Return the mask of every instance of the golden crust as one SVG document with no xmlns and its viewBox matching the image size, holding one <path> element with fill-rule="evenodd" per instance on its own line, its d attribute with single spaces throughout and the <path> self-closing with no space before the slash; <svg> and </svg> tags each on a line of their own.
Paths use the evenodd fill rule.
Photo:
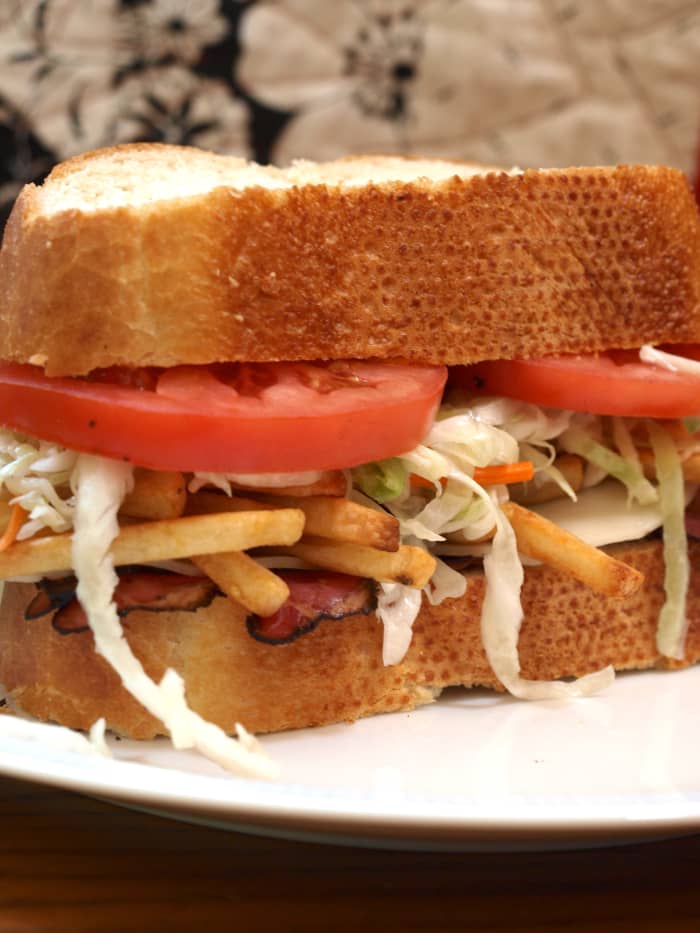
<svg viewBox="0 0 700 933">
<path fill-rule="evenodd" d="M 394 357 L 448 364 L 670 342 L 700 342 L 700 221 L 684 175 L 669 168 L 644 166 L 531 171 L 518 175 L 494 172 L 474 177 L 340 186 L 307 183 L 283 188 L 214 186 L 205 193 L 133 205 L 43 212 L 41 193 L 113 158 L 114 150 L 72 160 L 55 171 L 41 190 L 28 185 L 16 201 L 0 256 L 0 358 L 22 362 L 43 357 L 48 375 L 83 374 L 97 367 L 311 358 Z M 162 158 L 174 148 L 141 146 L 129 151 L 146 160 Z"/>
<path fill-rule="evenodd" d="M 444 687 L 461 684 L 501 689 L 480 646 L 479 619 L 484 583 L 481 572 L 469 572 L 466 596 L 435 607 L 425 605 L 415 625 L 412 645 L 402 664 L 384 668 L 381 659 L 382 629 L 373 616 L 322 622 L 315 631 L 286 646 L 267 646 L 250 638 L 240 608 L 223 597 L 196 613 L 132 613 L 126 627 L 129 642 L 151 676 L 158 679 L 170 665 L 184 676 L 189 703 L 201 714 L 231 732 L 238 720 L 255 733 L 347 721 L 380 712 L 406 710 L 431 701 Z M 606 598 L 546 567 L 528 568 L 523 593 L 525 619 L 519 640 L 523 676 L 535 679 L 579 676 L 611 663 L 618 669 L 680 666 L 660 658 L 655 645 L 656 622 L 663 599 L 663 565 L 660 541 L 648 541 L 611 548 L 615 555 L 639 568 L 646 575 L 643 589 L 624 601 Z M 28 622 L 22 616 L 34 588 L 21 583 L 7 585 L 0 620 L 0 679 L 18 706 L 36 717 L 85 730 L 101 715 L 116 732 L 142 739 L 161 733 L 163 728 L 129 696 L 107 664 L 94 653 L 91 633 L 62 636 L 53 631 L 48 617 Z M 688 600 L 689 632 L 685 665 L 700 660 L 700 543 L 690 542 L 694 570 Z"/>
</svg>

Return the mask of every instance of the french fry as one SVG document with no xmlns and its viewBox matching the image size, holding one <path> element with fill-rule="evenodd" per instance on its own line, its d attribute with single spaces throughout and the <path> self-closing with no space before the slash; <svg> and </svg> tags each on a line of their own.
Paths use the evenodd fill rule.
<svg viewBox="0 0 700 933">
<path fill-rule="evenodd" d="M 134 488 L 125 498 L 120 509 L 120 515 L 138 519 L 160 520 L 177 518 L 183 515 L 187 497 L 186 483 L 182 473 L 137 469 L 134 475 Z"/>
<path fill-rule="evenodd" d="M 277 612 L 289 596 L 289 588 L 282 578 L 259 564 L 246 554 L 238 551 L 230 551 L 225 553 L 201 555 L 192 558 L 193 563 L 215 582 L 224 593 L 239 603 L 250 612 L 263 617 L 270 616 Z"/>
<path fill-rule="evenodd" d="M 410 586 L 423 587 L 430 580 L 435 568 L 435 559 L 420 547 L 402 546 L 395 552 L 387 552 L 372 548 L 350 543 L 332 542 L 318 538 L 305 538 L 291 547 L 282 549 L 276 552 L 292 555 L 320 568 L 386 582 L 399 582 Z"/>
<path fill-rule="evenodd" d="M 581 581 L 595 591 L 611 597 L 627 597 L 633 595 L 642 585 L 644 577 L 638 570 L 613 558 L 601 550 L 590 545 L 541 516 L 524 508 L 513 502 L 507 502 L 500 506 L 510 522 L 516 537 L 518 548 L 521 553 L 544 563 Z"/>
<path fill-rule="evenodd" d="M 688 482 L 700 483 L 700 453 L 693 453 L 682 461 L 681 465 L 684 479 Z M 656 471 L 654 455 L 650 448 L 639 448 L 638 453 L 645 477 L 652 480 L 656 478 Z"/>
<path fill-rule="evenodd" d="M 373 509 L 347 499 L 327 496 L 317 496 L 298 500 L 286 497 L 279 500 L 287 508 L 298 507 L 305 513 L 305 534 L 340 541 L 359 544 L 389 552 L 397 552 L 400 545 L 400 529 L 398 520 L 390 514 Z"/>
<path fill-rule="evenodd" d="M 283 507 L 301 509 L 305 515 L 305 534 L 334 540 L 360 544 L 389 552 L 397 552 L 400 542 L 399 523 L 395 517 L 344 498 L 325 496 L 316 496 L 301 498 L 275 496 L 274 501 L 258 501 L 237 496 L 231 497 L 209 492 L 199 492 L 190 497 L 187 510 L 194 514 L 260 508 L 266 509 Z"/>
<path fill-rule="evenodd" d="M 123 526 L 111 549 L 115 565 L 136 564 L 190 557 L 194 555 L 245 550 L 254 547 L 273 545 L 291 545 L 301 536 L 304 524 L 303 511 L 292 509 L 279 509 L 231 514 L 203 515 Z M 72 567 L 71 550 L 71 534 L 66 533 L 16 542 L 0 555 L 0 580 L 50 572 L 68 570 Z"/>
<path fill-rule="evenodd" d="M 329 470 L 323 472 L 320 478 L 314 482 L 306 485 L 300 485 L 281 487 L 274 487 L 251 484 L 239 484 L 233 483 L 234 488 L 254 493 L 263 493 L 273 496 L 286 496 L 303 497 L 320 495 L 329 496 L 345 496 L 347 492 L 347 479 L 341 470 Z"/>
<path fill-rule="evenodd" d="M 251 511 L 255 510 L 268 511 L 275 510 L 278 506 L 261 500 L 238 496 L 231 496 L 212 491 L 202 490 L 188 496 L 186 511 L 189 515 L 237 513 L 243 511 Z"/>
<path fill-rule="evenodd" d="M 509 491 L 511 499 L 523 505 L 534 505 L 539 504 L 563 497 L 565 494 L 559 485 L 553 481 L 549 480 L 537 486 L 533 481 L 526 483 L 514 484 L 510 486 Z M 582 458 L 576 455 L 565 454 L 558 457 L 553 465 L 559 469 L 575 492 L 579 491 L 583 485 L 584 467 Z"/>
</svg>

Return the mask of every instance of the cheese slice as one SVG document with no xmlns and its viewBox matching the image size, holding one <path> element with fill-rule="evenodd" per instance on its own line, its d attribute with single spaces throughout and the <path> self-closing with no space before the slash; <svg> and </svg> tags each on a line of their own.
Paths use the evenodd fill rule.
<svg viewBox="0 0 700 933">
<path fill-rule="evenodd" d="M 639 540 L 662 526 L 663 518 L 660 502 L 644 505 L 628 501 L 628 492 L 623 485 L 613 480 L 607 480 L 599 485 L 586 489 L 579 493 L 577 502 L 563 498 L 536 506 L 532 509 L 562 528 L 574 534 L 587 543 L 597 547 L 620 542 Z"/>
</svg>

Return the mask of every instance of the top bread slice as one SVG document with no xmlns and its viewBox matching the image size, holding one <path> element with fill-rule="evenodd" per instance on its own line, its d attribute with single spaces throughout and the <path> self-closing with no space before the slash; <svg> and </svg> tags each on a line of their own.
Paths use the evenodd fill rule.
<svg viewBox="0 0 700 933">
<path fill-rule="evenodd" d="M 670 168 L 643 166 L 504 172 L 457 163 L 384 157 L 358 158 L 320 165 L 302 162 L 282 171 L 183 147 L 137 144 L 89 153 L 58 166 L 41 187 L 27 186 L 19 196 L 7 226 L 0 258 L 0 359 L 40 363 L 49 375 L 81 375 L 99 367 L 191 364 L 233 360 L 396 358 L 451 364 L 674 342 L 700 342 L 700 219 L 684 175 Z"/>
</svg>

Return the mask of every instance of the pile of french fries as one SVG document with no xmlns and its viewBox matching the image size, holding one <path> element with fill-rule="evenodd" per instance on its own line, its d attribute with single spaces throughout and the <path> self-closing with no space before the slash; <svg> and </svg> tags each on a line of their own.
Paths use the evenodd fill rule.
<svg viewBox="0 0 700 933">
<path fill-rule="evenodd" d="M 179 473 L 136 470 L 134 487 L 120 509 L 120 533 L 111 547 L 115 565 L 137 565 L 185 558 L 189 559 L 225 593 L 250 612 L 263 617 L 271 616 L 286 602 L 290 591 L 282 578 L 246 552 L 293 556 L 310 566 L 386 582 L 397 582 L 420 588 L 427 584 L 435 570 L 435 560 L 425 549 L 401 544 L 398 520 L 386 512 L 361 505 L 346 497 L 346 479 L 341 471 L 328 471 L 310 486 L 281 488 L 238 488 L 231 497 L 208 489 L 188 494 L 186 477 Z M 501 506 L 514 531 L 520 552 L 574 577 L 597 591 L 613 597 L 631 596 L 644 581 L 640 572 L 568 533 L 528 508 L 562 493 L 554 483 L 511 487 L 511 500 Z M 71 535 L 46 533 L 12 544 L 0 553 L 0 581 L 71 570 Z M 563 455 L 555 463 L 576 491 L 583 483 L 583 463 L 577 456 Z M 700 483 L 700 453 L 684 460 L 686 478 Z M 9 507 L 0 500 L 0 531 L 9 518 Z M 641 463 L 650 477 L 654 475 L 653 459 L 642 455 Z"/>
<path fill-rule="evenodd" d="M 206 490 L 188 495 L 185 476 L 178 473 L 136 470 L 133 490 L 126 496 L 120 511 L 120 532 L 110 549 L 116 566 L 144 564 L 188 558 L 226 594 L 253 613 L 265 617 L 275 614 L 290 595 L 285 581 L 245 552 L 272 547 L 274 553 L 293 556 L 316 567 L 387 582 L 399 582 L 423 588 L 434 572 L 435 560 L 421 548 L 401 545 L 397 520 L 391 515 L 358 504 L 344 497 L 347 483 L 342 472 L 329 472 L 311 486 L 268 489 L 230 496 Z M 0 553 L 0 581 L 71 570 L 71 533 L 40 535 L 14 543 Z"/>
</svg>

